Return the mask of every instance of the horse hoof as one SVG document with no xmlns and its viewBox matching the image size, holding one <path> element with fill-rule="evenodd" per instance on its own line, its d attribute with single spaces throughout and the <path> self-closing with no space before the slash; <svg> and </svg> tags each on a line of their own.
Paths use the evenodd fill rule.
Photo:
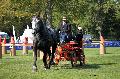
<svg viewBox="0 0 120 79">
<path fill-rule="evenodd" d="M 53 61 L 49 63 L 52 65 L 55 65 L 55 62 Z"/>
<path fill-rule="evenodd" d="M 45 67 L 44 70 L 47 70 Z"/>
<path fill-rule="evenodd" d="M 45 70 L 50 69 L 50 67 L 48 66 L 44 66 Z"/>
<path fill-rule="evenodd" d="M 37 67 L 35 66 L 33 66 L 32 69 L 33 72 L 37 72 Z"/>
</svg>

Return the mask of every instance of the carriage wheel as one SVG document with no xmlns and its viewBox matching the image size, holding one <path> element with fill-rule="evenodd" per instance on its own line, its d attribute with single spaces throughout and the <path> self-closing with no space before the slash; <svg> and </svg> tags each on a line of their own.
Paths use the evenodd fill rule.
<svg viewBox="0 0 120 79">
<path fill-rule="evenodd" d="M 71 63 L 72 67 L 75 67 L 77 63 L 77 60 L 75 51 L 72 51 L 71 54 Z"/>
<path fill-rule="evenodd" d="M 77 59 L 78 55 L 75 51 L 72 51 L 71 54 L 71 61 L 72 67 L 75 67 L 77 63 L 78 57 Z M 85 64 L 85 55 L 79 55 L 79 65 L 82 66 Z"/>
<path fill-rule="evenodd" d="M 85 55 L 83 55 L 83 64 L 85 64 Z"/>
<path fill-rule="evenodd" d="M 58 50 L 57 50 L 55 54 L 55 62 L 57 66 L 60 60 L 60 54 Z"/>
<path fill-rule="evenodd" d="M 83 63 L 81 59 L 78 61 L 80 62 L 80 66 L 83 66 Z"/>
<path fill-rule="evenodd" d="M 83 66 L 85 63 L 85 55 L 81 55 L 80 58 L 79 62 L 80 60 L 80 66 Z"/>
</svg>

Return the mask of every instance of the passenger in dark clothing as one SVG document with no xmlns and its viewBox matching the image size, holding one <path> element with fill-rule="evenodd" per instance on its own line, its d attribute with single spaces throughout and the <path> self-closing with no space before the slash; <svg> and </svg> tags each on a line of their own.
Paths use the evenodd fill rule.
<svg viewBox="0 0 120 79">
<path fill-rule="evenodd" d="M 76 39 L 75 39 L 79 46 L 82 47 L 82 41 L 83 35 L 82 28 L 80 27 L 78 27 L 78 31 L 76 35 Z"/>
</svg>

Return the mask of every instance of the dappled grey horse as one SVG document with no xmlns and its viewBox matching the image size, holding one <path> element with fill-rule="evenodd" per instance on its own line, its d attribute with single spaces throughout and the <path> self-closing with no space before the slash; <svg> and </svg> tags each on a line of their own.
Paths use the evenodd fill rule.
<svg viewBox="0 0 120 79">
<path fill-rule="evenodd" d="M 37 50 L 39 50 L 43 51 L 44 55 L 43 56 L 43 61 L 45 69 L 50 69 L 50 66 L 53 64 L 55 64 L 53 60 L 54 59 L 54 55 L 57 45 L 57 37 L 56 33 L 58 32 L 54 31 L 55 30 L 50 27 L 46 26 L 45 26 L 41 18 L 34 16 L 36 17 L 33 17 L 32 21 L 33 35 L 34 35 L 33 44 L 34 57 L 33 70 L 36 71 L 37 69 L 36 60 L 37 62 Z M 50 59 L 48 63 L 47 58 L 47 56 L 49 56 L 49 60 Z M 52 47 L 52 51 L 51 53 L 50 47 Z"/>
</svg>

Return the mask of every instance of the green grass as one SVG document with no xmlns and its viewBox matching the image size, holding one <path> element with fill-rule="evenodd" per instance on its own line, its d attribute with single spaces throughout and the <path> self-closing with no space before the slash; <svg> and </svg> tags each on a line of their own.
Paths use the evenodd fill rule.
<svg viewBox="0 0 120 79">
<path fill-rule="evenodd" d="M 32 51 L 29 51 L 29 54 L 27 55 L 26 56 L 21 54 L 23 52 L 21 51 L 17 51 L 17 56 L 11 57 L 13 56 L 9 56 L 9 54 L 3 55 L 3 57 L 0 61 L 0 79 L 120 79 L 120 48 L 112 48 L 108 47 L 107 49 L 106 47 L 106 54 L 104 55 L 99 55 L 99 49 L 95 48 L 85 48 L 86 63 L 87 64 L 81 67 L 76 67 L 72 68 L 70 63 L 69 61 L 65 62 L 67 63 L 66 65 L 61 61 L 58 66 L 52 66 L 51 69 L 47 70 L 44 70 L 42 60 L 38 59 L 37 63 L 38 67 L 38 72 L 33 73 L 32 71 L 32 67 L 33 61 Z"/>
</svg>

